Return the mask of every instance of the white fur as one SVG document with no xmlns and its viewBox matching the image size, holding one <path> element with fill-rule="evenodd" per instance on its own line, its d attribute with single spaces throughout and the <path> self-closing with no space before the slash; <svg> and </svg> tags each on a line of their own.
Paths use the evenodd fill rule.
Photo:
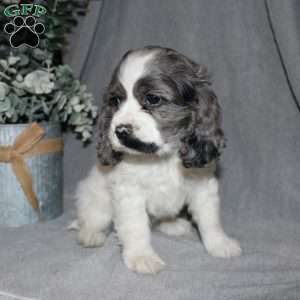
<svg viewBox="0 0 300 300">
<path fill-rule="evenodd" d="M 71 229 L 79 227 L 78 236 L 78 240 L 84 247 L 92 247 L 101 246 L 105 240 L 105 231 L 110 225 L 112 218 L 112 208 L 111 197 L 107 188 L 107 183 L 105 179 L 105 169 L 104 167 L 100 173 L 96 165 L 91 171 L 87 179 L 81 182 L 77 190 L 77 198 L 80 200 L 77 202 L 78 220 L 78 224 L 73 223 Z"/>
<path fill-rule="evenodd" d="M 192 227 L 191 223 L 187 220 L 182 218 L 175 218 L 177 219 L 162 220 L 157 227 L 158 230 L 168 235 L 180 237 L 178 236 L 188 236 L 192 235 Z"/>
<path fill-rule="evenodd" d="M 78 215 L 80 228 L 79 235 L 79 241 L 85 246 L 92 246 L 101 245 L 104 241 L 103 234 L 112 221 L 123 246 L 123 257 L 126 264 L 131 270 L 143 273 L 155 273 L 161 270 L 165 264 L 157 255 L 151 246 L 150 225 L 149 216 L 158 219 L 174 218 L 185 203 L 187 204 L 200 231 L 207 251 L 213 256 L 228 257 L 240 255 L 241 251 L 238 242 L 228 237 L 224 232 L 220 224 L 219 213 L 218 181 L 215 179 L 213 166 L 203 169 L 187 170 L 182 167 L 178 157 L 174 156 L 159 158 L 151 158 L 140 156 L 126 156 L 122 162 L 108 171 L 103 168 L 94 167 L 88 177 L 80 183 L 78 191 Z M 181 228 L 173 230 L 162 225 L 162 231 L 175 235 L 180 235 Z"/>
<path fill-rule="evenodd" d="M 120 68 L 119 78 L 127 93 L 127 99 L 113 116 L 109 135 L 113 148 L 124 153 L 122 161 L 112 168 L 95 166 L 91 171 L 88 177 L 80 183 L 77 193 L 78 222 L 72 224 L 72 228 L 79 228 L 78 239 L 83 246 L 89 247 L 100 246 L 105 242 L 105 233 L 110 224 L 113 223 L 123 247 L 123 259 L 128 268 L 134 271 L 142 273 L 156 273 L 163 269 L 165 264 L 155 252 L 151 245 L 151 220 L 173 220 L 158 226 L 161 231 L 177 236 L 188 233 L 190 228 L 186 221 L 175 221 L 177 215 L 184 205 L 187 205 L 201 233 L 205 248 L 212 256 L 227 257 L 239 255 L 241 251 L 238 242 L 226 236 L 222 228 L 219 217 L 219 205 L 218 182 L 214 176 L 214 164 L 210 164 L 208 168 L 196 169 L 185 169 L 182 164 L 176 152 L 172 153 L 171 147 L 164 142 L 158 127 L 151 115 L 143 111 L 133 92 L 134 83 L 140 78 L 147 73 L 147 64 L 154 54 L 129 56 Z M 115 127 L 122 124 L 131 124 L 136 137 L 142 141 L 158 145 L 161 150 L 157 155 L 139 153 L 120 144 L 115 134 Z"/>
<path fill-rule="evenodd" d="M 121 83 L 126 90 L 128 98 L 133 97 L 133 88 L 135 84 L 147 71 L 147 63 L 148 63 L 152 60 L 155 55 L 155 52 L 145 53 L 141 53 L 137 52 L 128 56 L 124 62 L 122 64 L 118 75 Z"/>
</svg>

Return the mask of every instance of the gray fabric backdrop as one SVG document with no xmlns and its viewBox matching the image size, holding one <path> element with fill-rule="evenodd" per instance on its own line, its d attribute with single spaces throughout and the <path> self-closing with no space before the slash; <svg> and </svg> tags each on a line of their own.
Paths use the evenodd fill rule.
<svg viewBox="0 0 300 300">
<path fill-rule="evenodd" d="M 296 0 L 243 0 L 151 0 L 106 0 L 93 2 L 89 16 L 82 21 L 79 32 L 72 40 L 72 49 L 67 58 L 83 81 L 87 83 L 100 105 L 103 89 L 108 83 L 113 67 L 127 49 L 153 44 L 175 48 L 197 61 L 207 65 L 213 76 L 215 90 L 219 97 L 223 110 L 224 125 L 228 140 L 228 146 L 221 160 L 221 179 L 222 215 L 227 231 L 241 240 L 245 255 L 231 260 L 222 260 L 209 257 L 197 239 L 176 239 L 155 233 L 153 240 L 155 246 L 168 265 L 167 269 L 156 277 L 143 276 L 130 273 L 122 263 L 116 237 L 112 235 L 103 249 L 86 250 L 77 246 L 73 235 L 64 229 L 73 214 L 73 191 L 78 180 L 86 175 L 89 168 L 95 161 L 94 145 L 84 149 L 72 136 L 66 136 L 65 170 L 66 212 L 64 216 L 50 223 L 25 227 L 19 230 L 0 228 L 1 245 L 0 256 L 0 290 L 42 299 L 139 299 L 231 299 L 258 299 L 287 300 L 300 299 L 300 197 L 299 172 L 300 164 L 299 113 L 300 85 L 300 2 Z"/>
</svg>

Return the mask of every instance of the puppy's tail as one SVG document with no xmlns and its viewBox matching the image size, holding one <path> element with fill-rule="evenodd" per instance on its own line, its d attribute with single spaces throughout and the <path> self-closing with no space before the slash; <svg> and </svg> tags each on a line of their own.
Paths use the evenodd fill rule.
<svg viewBox="0 0 300 300">
<path fill-rule="evenodd" d="M 79 228 L 79 223 L 77 219 L 73 221 L 68 225 L 67 230 L 74 230 L 78 231 L 80 227 Z"/>
</svg>

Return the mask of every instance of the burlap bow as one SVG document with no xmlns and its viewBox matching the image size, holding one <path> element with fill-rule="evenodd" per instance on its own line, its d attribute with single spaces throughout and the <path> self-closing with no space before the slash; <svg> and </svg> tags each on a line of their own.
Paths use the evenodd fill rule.
<svg viewBox="0 0 300 300">
<path fill-rule="evenodd" d="M 25 162 L 25 158 L 36 155 L 62 151 L 63 147 L 63 142 L 60 138 L 41 140 L 44 134 L 44 130 L 37 123 L 33 123 L 23 131 L 15 140 L 14 144 L 11 146 L 4 146 L 0 145 L 0 163 L 11 163 L 14 172 L 29 202 L 34 209 L 39 211 L 39 202 L 33 188 L 33 184 L 32 177 L 28 168 Z"/>
</svg>

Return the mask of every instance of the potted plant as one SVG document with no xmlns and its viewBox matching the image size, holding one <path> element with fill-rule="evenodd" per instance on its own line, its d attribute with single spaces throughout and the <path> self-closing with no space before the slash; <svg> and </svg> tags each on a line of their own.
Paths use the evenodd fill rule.
<svg viewBox="0 0 300 300">
<path fill-rule="evenodd" d="M 63 50 L 67 40 L 66 36 L 76 24 L 76 15 L 68 14 L 69 9 L 76 6 L 76 1 L 60 1 L 56 4 L 62 10 L 57 14 L 52 13 L 43 17 L 43 21 L 47 28 L 38 47 L 34 49 L 22 46 L 16 49 L 11 48 L 5 33 L 0 33 L 0 198 L 0 225 L 16 226 L 54 218 L 60 215 L 63 209 L 62 196 L 63 177 L 62 172 L 62 159 L 63 147 L 62 130 L 72 130 L 85 144 L 91 138 L 93 126 L 97 113 L 96 108 L 93 104 L 93 97 L 87 90 L 86 86 L 75 79 L 70 66 L 62 64 Z M 7 22 L 2 15 L 0 21 L 0 26 Z M 4 4 L 0 4 L 0 11 L 4 9 Z M 63 32 L 60 28 L 69 29 Z"/>
<path fill-rule="evenodd" d="M 0 60 L 0 224 L 19 225 L 37 221 L 39 217 L 43 219 L 50 219 L 62 214 L 62 154 L 61 129 L 72 129 L 84 143 L 90 139 L 94 122 L 97 112 L 96 107 L 92 105 L 93 97 L 79 81 L 75 79 L 69 66 L 63 64 L 52 68 L 50 61 L 46 61 L 47 67 L 29 71 L 21 57 L 11 55 L 5 60 Z"/>
</svg>

